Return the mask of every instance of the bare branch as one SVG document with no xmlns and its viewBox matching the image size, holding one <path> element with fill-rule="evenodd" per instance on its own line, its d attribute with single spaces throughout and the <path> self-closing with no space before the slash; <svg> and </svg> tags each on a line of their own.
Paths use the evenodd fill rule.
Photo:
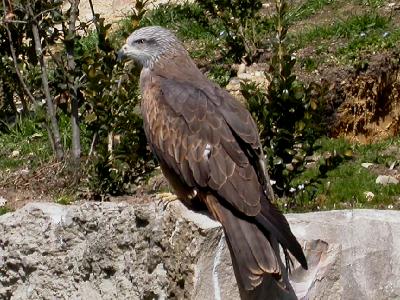
<svg viewBox="0 0 400 300">
<path fill-rule="evenodd" d="M 27 24 L 29 22 L 19 20 L 15 20 L 5 19 L 7 20 L 2 20 L 1 19 L 0 24 L 4 26 L 9 23 L 23 24 Z"/>
<path fill-rule="evenodd" d="M 73 82 L 69 83 L 69 91 L 71 98 L 71 116 L 72 138 L 72 163 L 76 166 L 74 167 L 79 167 L 80 158 L 81 152 L 80 133 L 79 122 L 79 101 L 78 96 L 79 82 L 76 77 L 74 73 L 76 63 L 74 57 L 74 40 L 73 40 L 71 44 L 66 47 L 67 57 L 67 68 L 68 72 L 72 75 Z M 69 0 L 70 5 L 71 4 L 69 21 L 68 32 L 68 36 L 74 39 L 76 34 L 76 24 L 78 12 L 79 0 Z"/>
<path fill-rule="evenodd" d="M 57 8 L 50 8 L 52 9 L 48 9 L 43 11 L 39 13 L 34 16 L 33 15 L 33 20 L 36 20 L 38 17 L 43 15 L 49 12 L 57 10 Z"/>
<path fill-rule="evenodd" d="M 89 160 L 92 155 L 94 151 L 94 149 L 97 139 L 97 132 L 95 132 L 93 136 L 90 148 L 86 162 L 86 166 L 88 164 Z"/>
<path fill-rule="evenodd" d="M 91 10 L 93 18 L 93 21 L 95 25 L 97 33 L 99 34 L 99 31 L 97 19 L 95 13 L 93 4 L 92 0 L 89 0 L 89 3 Z"/>
<path fill-rule="evenodd" d="M 41 69 L 41 75 L 43 90 L 46 99 L 48 116 L 50 120 L 52 132 L 54 140 L 54 147 L 56 156 L 59 161 L 63 160 L 64 154 L 62 146 L 60 133 L 56 117 L 56 113 L 53 102 L 50 92 L 48 80 L 48 74 L 46 66 L 44 59 L 38 25 L 35 19 L 32 22 L 32 31 L 34 39 L 35 48 L 37 57 L 38 57 Z M 28 9 L 29 13 L 33 18 L 33 10 L 30 4 L 28 4 Z"/>
</svg>

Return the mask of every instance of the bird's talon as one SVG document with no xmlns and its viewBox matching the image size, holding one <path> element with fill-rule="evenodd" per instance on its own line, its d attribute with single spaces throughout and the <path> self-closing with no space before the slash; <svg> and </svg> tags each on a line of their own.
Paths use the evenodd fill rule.
<svg viewBox="0 0 400 300">
<path fill-rule="evenodd" d="M 166 209 L 170 203 L 175 201 L 178 200 L 177 196 L 171 193 L 167 192 L 165 193 L 161 193 L 156 195 L 157 203 L 158 206 L 162 204 L 163 204 L 163 210 L 167 210 Z"/>
</svg>

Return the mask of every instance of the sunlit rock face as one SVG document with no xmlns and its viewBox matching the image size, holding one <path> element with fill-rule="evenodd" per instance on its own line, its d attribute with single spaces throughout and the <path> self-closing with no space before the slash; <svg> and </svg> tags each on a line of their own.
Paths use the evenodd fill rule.
<svg viewBox="0 0 400 300">
<path fill-rule="evenodd" d="M 178 202 L 171 203 L 167 208 L 155 204 L 99 203 L 90 202 L 77 205 L 65 206 L 48 203 L 32 203 L 17 211 L 0 216 L 0 299 L 202 299 L 239 299 L 229 254 L 220 225 L 205 214 L 192 212 Z M 292 229 L 304 248 L 310 268 L 306 272 L 295 264 L 290 278 L 299 299 L 400 299 L 400 211 L 346 210 L 286 215 Z"/>
<path fill-rule="evenodd" d="M 298 268 L 292 273 L 292 283 L 300 299 L 400 299 L 400 254 L 398 250 L 400 246 L 400 211 L 358 210 L 344 210 L 342 211 L 331 211 L 301 214 L 293 214 L 287 215 L 288 220 L 291 225 L 293 232 L 303 244 L 309 264 L 309 271 L 305 272 Z"/>
</svg>

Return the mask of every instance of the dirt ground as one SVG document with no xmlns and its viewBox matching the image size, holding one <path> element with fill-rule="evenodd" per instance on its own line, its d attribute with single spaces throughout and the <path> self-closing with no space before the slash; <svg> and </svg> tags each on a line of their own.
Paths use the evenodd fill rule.
<svg viewBox="0 0 400 300">
<path fill-rule="evenodd" d="M 54 163 L 49 163 L 44 165 L 39 169 L 33 172 L 19 170 L 4 176 L 4 174 L 0 175 L 0 196 L 7 200 L 7 208 L 14 210 L 18 209 L 30 202 L 58 202 L 64 204 L 78 200 L 89 200 L 118 202 L 137 203 L 145 203 L 157 201 L 157 193 L 171 192 L 166 180 L 159 169 L 154 170 L 152 177 L 146 182 L 136 188 L 134 194 L 130 195 L 114 196 L 110 195 L 103 198 L 100 198 L 89 191 L 84 182 L 77 186 L 73 183 L 74 175 L 62 169 L 62 164 Z"/>
</svg>

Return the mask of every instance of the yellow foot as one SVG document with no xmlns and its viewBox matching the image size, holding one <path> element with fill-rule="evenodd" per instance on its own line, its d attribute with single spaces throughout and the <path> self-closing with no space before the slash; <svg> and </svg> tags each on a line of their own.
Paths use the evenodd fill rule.
<svg viewBox="0 0 400 300">
<path fill-rule="evenodd" d="M 167 192 L 163 193 L 160 193 L 156 195 L 157 205 L 163 204 L 163 210 L 165 210 L 171 202 L 178 200 L 178 197 L 174 194 Z"/>
</svg>

